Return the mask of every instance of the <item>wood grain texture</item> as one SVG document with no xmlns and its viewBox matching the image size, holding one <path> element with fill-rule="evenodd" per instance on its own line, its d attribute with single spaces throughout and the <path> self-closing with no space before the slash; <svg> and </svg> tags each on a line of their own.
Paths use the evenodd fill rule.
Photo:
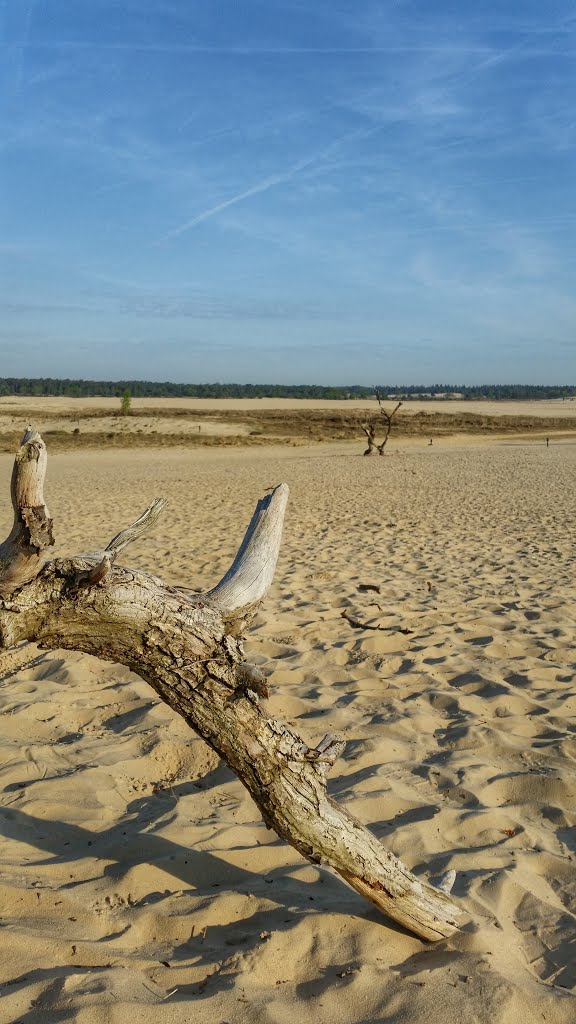
<svg viewBox="0 0 576 1024">
<path fill-rule="evenodd" d="M 250 792 L 267 825 L 311 862 L 331 868 L 384 913 L 425 940 L 438 940 L 454 933 L 461 910 L 449 894 L 416 877 L 361 824 L 327 795 L 326 774 L 345 747 L 338 737 L 330 734 L 315 748 L 310 748 L 292 728 L 267 713 L 261 698 L 266 695 L 266 681 L 245 662 L 241 635 L 271 584 L 280 545 L 288 488 L 284 483 L 260 500 L 235 560 L 219 585 L 204 595 L 188 595 L 147 574 L 114 565 L 110 556 L 102 570 L 102 554 L 55 560 L 41 566 L 40 556 L 51 535 L 41 493 L 46 451 L 38 435 L 26 436 L 16 460 L 13 494 L 25 503 L 15 511 L 15 527 L 4 546 L 4 589 L 0 604 L 0 645 L 7 649 L 29 640 L 43 648 L 79 650 L 130 667 L 222 757 Z M 39 548 L 33 546 L 31 531 L 22 526 L 31 495 L 44 512 L 37 537 Z M 134 527 L 118 536 L 138 535 L 156 516 L 144 514 Z M 31 547 L 37 561 L 25 563 Z M 11 557 L 19 569 L 11 577 Z"/>
</svg>

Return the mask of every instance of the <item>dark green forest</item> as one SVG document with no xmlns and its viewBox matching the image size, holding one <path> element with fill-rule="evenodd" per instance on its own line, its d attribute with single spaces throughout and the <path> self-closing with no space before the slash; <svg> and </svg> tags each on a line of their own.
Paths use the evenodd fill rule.
<svg viewBox="0 0 576 1024">
<path fill-rule="evenodd" d="M 374 387 L 357 385 L 343 386 L 215 383 L 207 384 L 189 384 L 135 380 L 105 381 L 45 378 L 0 378 L 0 396 L 15 396 L 120 397 L 127 389 L 132 397 L 205 398 L 294 398 L 347 400 L 372 396 L 376 388 L 381 396 L 405 399 L 440 396 L 452 396 L 470 400 L 568 399 L 576 397 L 576 385 L 544 385 L 500 384 L 467 386 L 438 384 L 430 385 L 398 385 L 379 384 Z"/>
</svg>

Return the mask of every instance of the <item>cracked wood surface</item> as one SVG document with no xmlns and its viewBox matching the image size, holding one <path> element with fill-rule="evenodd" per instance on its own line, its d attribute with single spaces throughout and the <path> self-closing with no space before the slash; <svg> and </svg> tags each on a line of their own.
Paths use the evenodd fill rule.
<svg viewBox="0 0 576 1024">
<path fill-rule="evenodd" d="M 235 561 L 221 582 L 206 595 L 187 595 L 152 576 L 115 565 L 102 554 L 54 560 L 41 567 L 42 546 L 34 550 L 34 577 L 20 581 L 32 571 L 32 562 L 11 577 L 9 560 L 2 563 L 0 613 L 0 646 L 11 649 L 23 641 L 33 641 L 43 648 L 78 650 L 125 665 L 148 682 L 163 701 L 179 714 L 227 763 L 250 792 L 267 825 L 313 863 L 328 866 L 381 911 L 425 940 L 437 940 L 454 933 L 461 910 L 448 893 L 417 877 L 348 812 L 327 796 L 326 773 L 343 751 L 343 741 L 331 734 L 312 750 L 290 726 L 267 714 L 261 700 L 268 693 L 262 673 L 245 663 L 241 635 L 271 584 L 277 558 L 288 488 L 282 484 L 259 502 Z M 16 460 L 13 494 L 41 498 L 46 451 L 39 435 L 27 433 Z M 21 523 L 15 508 L 15 527 L 0 552 L 26 557 L 30 558 L 31 537 Z M 32 465 L 35 487 L 19 488 L 19 473 L 29 474 Z M 120 537 L 141 534 L 146 513 Z M 39 538 L 44 546 L 52 542 L 50 529 L 42 525 Z"/>
</svg>

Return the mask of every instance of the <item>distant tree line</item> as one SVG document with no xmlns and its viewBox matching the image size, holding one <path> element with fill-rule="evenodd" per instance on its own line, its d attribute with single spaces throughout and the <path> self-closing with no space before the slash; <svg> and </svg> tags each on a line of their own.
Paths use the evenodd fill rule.
<svg viewBox="0 0 576 1024">
<path fill-rule="evenodd" d="M 0 378 L 0 396 L 51 397 L 121 397 L 128 391 L 131 397 L 204 398 L 274 398 L 347 399 L 374 397 L 375 387 L 358 385 L 342 386 L 213 383 L 209 384 L 188 384 L 132 380 L 128 381 L 102 381 L 49 378 L 8 378 Z M 463 385 L 391 385 L 381 384 L 375 389 L 384 397 L 406 400 L 429 397 L 456 397 L 468 400 L 489 399 L 493 400 L 556 399 L 576 398 L 576 385 L 542 385 L 502 384 L 469 386 Z"/>
</svg>

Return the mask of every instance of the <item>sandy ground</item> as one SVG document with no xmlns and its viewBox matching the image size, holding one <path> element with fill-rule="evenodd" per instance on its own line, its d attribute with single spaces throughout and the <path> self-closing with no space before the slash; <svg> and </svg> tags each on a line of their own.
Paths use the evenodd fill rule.
<svg viewBox="0 0 576 1024">
<path fill-rule="evenodd" d="M 311 399 L 242 399 L 132 398 L 133 410 L 147 409 L 159 412 L 164 408 L 188 410 L 244 411 L 274 409 L 280 410 L 345 409 L 376 409 L 376 404 L 373 399 L 338 401 Z M 535 401 L 458 401 L 454 400 L 410 401 L 404 404 L 403 411 L 411 412 L 426 411 L 430 412 L 475 413 L 482 415 L 498 415 L 556 417 L 568 418 L 576 416 L 576 400 L 558 400 Z M 35 410 L 52 416 L 60 412 L 78 412 L 85 413 L 91 410 L 109 410 L 112 416 L 118 412 L 120 403 L 119 398 L 41 398 L 8 396 L 0 398 L 0 415 L 11 413 L 18 416 L 19 410 Z"/>
<path fill-rule="evenodd" d="M 247 655 L 269 675 L 271 711 L 295 724 L 311 745 L 330 730 L 346 736 L 346 751 L 331 773 L 330 790 L 417 873 L 436 879 L 451 866 L 458 871 L 455 892 L 470 920 L 458 936 L 431 947 L 393 926 L 329 872 L 310 866 L 266 829 L 240 782 L 133 674 L 81 654 L 46 653 L 0 683 L 0 949 L 0 1021 L 22 1024 L 178 1024 L 201 1021 L 207 1024 L 365 1024 L 382 1021 L 409 1024 L 572 1024 L 576 1018 L 576 685 L 574 559 L 574 489 L 576 446 L 457 445 L 405 447 L 370 461 L 357 456 L 357 445 L 291 450 L 148 451 L 55 455 L 50 462 L 47 494 L 62 554 L 99 548 L 158 494 L 171 500 L 158 527 L 125 561 L 194 588 L 209 588 L 226 570 L 259 495 L 283 478 L 293 490 L 276 581 L 249 637 Z M 0 456 L 0 487 L 7 500 L 11 458 Z"/>
<path fill-rule="evenodd" d="M 41 433 L 52 431 L 62 431 L 70 433 L 76 429 L 81 430 L 83 434 L 102 434 L 113 433 L 117 436 L 136 434 L 165 434 L 217 436 L 245 436 L 250 432 L 250 428 L 240 423 L 232 423 L 217 419 L 201 420 L 190 417 L 170 417 L 154 414 L 149 417 L 95 416 L 85 416 L 81 419 L 59 418 L 44 407 L 35 414 L 33 426 Z M 0 415 L 0 433 L 24 430 L 27 425 L 18 413 L 10 415 Z"/>
</svg>

